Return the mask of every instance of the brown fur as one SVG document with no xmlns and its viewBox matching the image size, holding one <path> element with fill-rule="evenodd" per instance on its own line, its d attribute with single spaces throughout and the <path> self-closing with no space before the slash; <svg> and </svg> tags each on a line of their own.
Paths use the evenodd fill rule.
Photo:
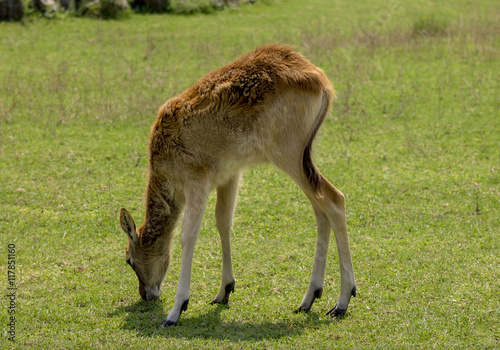
<svg viewBox="0 0 500 350">
<path fill-rule="evenodd" d="M 293 47 L 273 44 L 264 46 L 205 76 L 196 84 L 179 95 L 169 100 L 160 108 L 157 119 L 153 125 L 150 137 L 150 164 L 172 162 L 179 159 L 183 161 L 190 160 L 194 166 L 209 166 L 218 161 L 210 155 L 218 156 L 220 149 L 229 143 L 223 140 L 213 147 L 206 147 L 206 139 L 198 135 L 194 136 L 204 143 L 202 149 L 191 149 L 198 142 L 186 139 L 185 135 L 193 124 L 208 124 L 217 131 L 224 132 L 224 128 L 229 128 L 228 136 L 237 137 L 246 133 L 258 132 L 263 127 L 260 115 L 282 91 L 292 89 L 315 93 L 323 93 L 325 99 L 323 116 L 325 116 L 334 94 L 333 88 L 323 71 L 313 65 L 301 55 L 293 51 Z M 311 135 L 304 153 L 304 170 L 313 181 L 320 181 L 309 160 L 311 144 L 317 131 L 323 120 L 318 120 Z M 167 171 L 171 174 L 175 169 L 171 168 Z M 182 173 L 186 170 L 182 168 L 178 170 Z"/>
</svg>

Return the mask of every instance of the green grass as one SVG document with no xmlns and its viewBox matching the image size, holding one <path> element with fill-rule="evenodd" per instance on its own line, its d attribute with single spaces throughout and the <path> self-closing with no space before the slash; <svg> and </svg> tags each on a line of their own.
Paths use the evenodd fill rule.
<svg viewBox="0 0 500 350">
<path fill-rule="evenodd" d="M 363 1 L 278 1 L 230 9 L 207 16 L 133 15 L 121 22 L 71 18 L 30 20 L 24 25 L 0 22 L 0 276 L 0 290 L 7 294 L 7 246 L 16 244 L 16 343 L 7 341 L 8 298 L 0 299 L 1 348 L 37 349 L 114 348 L 258 349 L 365 348 L 498 348 L 500 344 L 500 122 L 499 109 L 500 7 L 496 1 L 451 1 L 442 6 L 430 1 L 405 2 Z M 213 217 L 214 197 L 210 201 L 195 252 L 190 305 L 177 327 L 163 329 L 159 324 L 173 304 L 180 265 L 180 241 L 176 238 L 172 263 L 158 303 L 140 302 L 135 276 L 123 260 L 126 239 L 117 222 L 118 209 L 125 206 L 141 222 L 147 161 L 146 142 L 157 109 L 166 99 L 185 89 L 206 73 L 260 44 L 276 41 L 293 44 L 329 75 L 339 95 L 331 117 L 324 123 L 315 146 L 315 158 L 321 171 L 346 194 L 351 248 L 359 293 L 344 319 L 331 319 L 324 314 L 334 305 L 340 288 L 335 246 L 331 247 L 324 294 L 309 314 L 292 314 L 305 293 L 312 266 L 315 241 L 314 215 L 304 195 L 286 176 L 268 165 L 245 171 L 233 229 L 233 258 L 237 285 L 228 307 L 208 305 L 220 286 L 221 254 Z"/>
</svg>

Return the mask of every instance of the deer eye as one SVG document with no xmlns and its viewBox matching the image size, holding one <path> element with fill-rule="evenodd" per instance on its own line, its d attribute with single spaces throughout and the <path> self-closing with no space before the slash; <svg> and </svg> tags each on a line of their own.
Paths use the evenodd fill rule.
<svg viewBox="0 0 500 350">
<path fill-rule="evenodd" d="M 127 264 L 131 266 L 132 266 L 130 258 L 129 257 L 126 261 Z"/>
</svg>

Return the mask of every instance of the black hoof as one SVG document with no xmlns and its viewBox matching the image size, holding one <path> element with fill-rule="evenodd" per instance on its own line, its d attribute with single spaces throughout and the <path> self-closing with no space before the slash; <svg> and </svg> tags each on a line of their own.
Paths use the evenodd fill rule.
<svg viewBox="0 0 500 350">
<path fill-rule="evenodd" d="M 177 324 L 177 321 L 172 321 L 167 319 L 161 322 L 162 327 L 163 326 L 172 326 Z M 188 309 L 189 299 L 188 299 L 182 304 L 181 309 L 181 314 Z"/>
<path fill-rule="evenodd" d="M 296 309 L 292 312 L 295 314 L 302 313 L 308 313 L 310 311 L 310 307 L 306 308 L 307 307 L 300 307 Z"/>
<path fill-rule="evenodd" d="M 160 325 L 165 326 L 173 326 L 177 324 L 177 322 L 168 320 L 169 319 L 166 319 L 160 323 L 162 324 Z"/>
<path fill-rule="evenodd" d="M 187 310 L 188 309 L 189 299 L 188 299 L 182 304 L 181 309 L 181 313 Z"/>
<path fill-rule="evenodd" d="M 213 305 L 218 304 L 228 305 L 229 298 L 231 293 L 234 293 L 235 282 L 234 282 L 227 284 L 225 287 L 225 295 L 223 300 L 221 301 L 220 302 L 215 299 L 209 304 Z"/>
<path fill-rule="evenodd" d="M 347 309 L 341 309 L 337 307 L 337 305 L 335 305 L 335 307 L 326 313 L 326 315 L 330 315 L 332 317 L 340 317 L 346 314 Z"/>
<path fill-rule="evenodd" d="M 315 300 L 321 298 L 323 290 L 323 288 L 319 288 L 315 290 L 313 299 L 310 305 L 307 307 L 302 306 L 297 309 L 292 312 L 296 314 L 302 312 L 308 313 L 310 310 Z"/>
</svg>

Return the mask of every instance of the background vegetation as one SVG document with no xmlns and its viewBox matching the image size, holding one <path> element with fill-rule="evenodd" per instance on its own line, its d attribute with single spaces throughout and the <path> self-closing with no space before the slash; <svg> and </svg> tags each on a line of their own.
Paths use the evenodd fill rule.
<svg viewBox="0 0 500 350">
<path fill-rule="evenodd" d="M 259 0 L 2 0 L 0 3 L 0 21 L 29 21 L 33 19 L 42 17 L 47 19 L 62 18 L 73 16 L 107 20 L 127 18 L 132 12 L 141 13 L 160 13 L 183 14 L 185 15 L 202 13 L 207 14 L 229 7 L 235 8 L 241 3 L 248 4 L 252 4 L 263 1 Z M 26 12 L 27 17 L 24 16 Z"/>
<path fill-rule="evenodd" d="M 498 348 L 500 335 L 500 239 L 500 126 L 499 109 L 500 7 L 497 1 L 383 1 L 279 0 L 226 10 L 209 16 L 133 15 L 121 21 L 99 21 L 82 18 L 34 19 L 23 24 L 0 22 L 0 289 L 7 291 L 7 245 L 16 244 L 16 343 L 7 341 L 8 298 L 0 298 L 1 348 L 39 349 L 94 348 L 300 349 L 323 348 Z M 213 217 L 214 198 L 210 202 L 195 253 L 190 309 L 181 316 L 179 327 L 162 328 L 159 324 L 173 303 L 180 264 L 180 247 L 177 236 L 171 266 L 158 303 L 140 301 L 136 278 L 124 261 L 125 235 L 120 231 L 116 216 L 120 207 L 127 207 L 139 221 L 143 214 L 147 134 L 158 107 L 168 98 L 184 90 L 206 73 L 261 44 L 278 41 L 293 44 L 332 78 L 339 96 L 331 116 L 320 131 L 314 157 L 325 175 L 347 195 L 348 224 L 358 290 L 345 319 L 332 319 L 324 314 L 334 305 L 340 288 L 335 246 L 330 251 L 324 294 L 309 314 L 293 314 L 307 287 L 313 260 L 315 233 L 313 213 L 305 197 L 289 179 L 268 165 L 245 172 L 233 232 L 234 265 L 237 282 L 229 307 L 208 305 L 220 285 L 221 255 Z"/>
</svg>

